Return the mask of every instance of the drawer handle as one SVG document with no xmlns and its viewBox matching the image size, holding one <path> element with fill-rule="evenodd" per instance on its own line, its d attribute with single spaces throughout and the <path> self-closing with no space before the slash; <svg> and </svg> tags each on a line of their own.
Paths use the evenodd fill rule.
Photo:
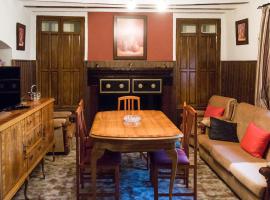
<svg viewBox="0 0 270 200">
<path fill-rule="evenodd" d="M 122 89 L 124 88 L 124 84 L 122 82 L 120 85 L 119 83 L 119 88 Z"/>
<path fill-rule="evenodd" d="M 111 88 L 111 84 L 108 83 L 104 86 L 108 89 L 110 89 Z"/>
<path fill-rule="evenodd" d="M 156 84 L 152 83 L 151 86 L 152 89 L 155 89 L 156 88 Z"/>
<path fill-rule="evenodd" d="M 141 83 L 139 83 L 138 86 L 138 88 L 142 89 L 143 88 L 143 84 Z"/>
</svg>

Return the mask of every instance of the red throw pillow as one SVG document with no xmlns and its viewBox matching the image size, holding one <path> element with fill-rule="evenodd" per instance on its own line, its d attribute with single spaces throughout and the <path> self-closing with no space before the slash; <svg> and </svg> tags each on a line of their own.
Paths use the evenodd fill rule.
<svg viewBox="0 0 270 200">
<path fill-rule="evenodd" d="M 204 117 L 221 117 L 223 114 L 225 109 L 221 107 L 217 107 L 209 105 L 208 105 L 204 114 Z"/>
<path fill-rule="evenodd" d="M 241 147 L 247 152 L 253 156 L 258 158 L 262 158 L 267 147 L 270 139 L 270 132 L 268 132 L 262 129 L 257 127 L 254 123 L 251 122 L 248 127 L 245 134 L 240 143 Z"/>
</svg>

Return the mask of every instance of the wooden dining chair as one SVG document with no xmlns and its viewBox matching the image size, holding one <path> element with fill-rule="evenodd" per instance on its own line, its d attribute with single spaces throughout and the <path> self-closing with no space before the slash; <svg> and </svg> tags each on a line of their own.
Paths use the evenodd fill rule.
<svg viewBox="0 0 270 200">
<path fill-rule="evenodd" d="M 140 110 L 140 97 L 136 96 L 123 96 L 118 98 L 118 110 L 129 110 L 127 111 L 136 110 Z M 147 152 L 146 154 L 140 151 L 140 157 L 146 160 L 147 170 L 149 169 L 149 157 Z M 137 109 L 135 109 L 136 107 L 137 104 Z"/>
<path fill-rule="evenodd" d="M 140 97 L 136 96 L 123 96 L 118 98 L 118 110 L 140 110 Z M 135 105 L 137 104 L 137 109 L 135 109 Z M 124 106 L 121 106 L 122 105 Z"/>
<path fill-rule="evenodd" d="M 183 121 L 182 125 L 183 137 L 181 148 L 176 149 L 178 155 L 177 174 L 177 178 L 184 179 L 184 183 L 187 189 L 189 186 L 189 169 L 193 169 L 194 171 L 193 190 L 190 192 L 174 193 L 173 196 L 193 196 L 197 200 L 197 128 L 196 130 L 197 122 L 197 113 L 190 105 L 185 105 L 183 108 Z M 161 173 L 160 170 L 167 169 L 171 169 L 172 165 L 171 159 L 169 158 L 164 150 L 161 150 L 156 152 L 151 153 L 150 160 L 151 161 L 150 168 L 150 177 L 152 181 L 154 188 L 154 199 L 157 200 L 159 195 L 162 196 L 167 196 L 170 194 L 158 194 L 158 178 Z M 190 161 L 190 154 L 189 139 L 194 126 L 194 141 L 195 139 L 194 148 L 194 154 L 193 152 L 194 160 L 192 164 Z M 163 178 L 168 178 L 171 176 L 163 176 Z"/>
<path fill-rule="evenodd" d="M 89 193 L 85 193 L 81 192 L 81 189 L 84 188 L 84 182 L 87 180 L 91 180 L 91 153 L 93 145 L 92 144 L 91 137 L 87 136 L 85 123 L 84 116 L 83 100 L 81 100 L 76 110 L 76 172 L 77 194 L 77 200 L 84 196 L 84 197 L 92 195 Z M 110 196 L 114 194 L 116 200 L 118 200 L 120 192 L 119 193 L 120 183 L 120 171 L 121 155 L 122 154 L 108 151 L 105 151 L 104 155 L 100 158 L 97 162 L 98 175 L 103 178 L 108 176 L 101 176 L 105 173 L 109 172 L 110 177 L 109 178 L 113 180 L 115 184 L 115 189 L 114 193 L 100 193 L 97 195 L 106 196 Z"/>
</svg>

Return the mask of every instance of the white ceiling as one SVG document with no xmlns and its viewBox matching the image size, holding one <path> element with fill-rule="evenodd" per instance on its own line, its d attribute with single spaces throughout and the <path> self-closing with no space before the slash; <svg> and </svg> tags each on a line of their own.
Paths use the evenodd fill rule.
<svg viewBox="0 0 270 200">
<path fill-rule="evenodd" d="M 127 3 L 131 0 L 20 0 L 25 7 L 36 9 L 57 9 L 62 8 L 66 9 L 70 8 L 80 10 L 99 9 L 106 10 L 110 9 L 127 10 L 126 7 Z M 214 12 L 215 11 L 221 11 L 232 10 L 240 6 L 249 2 L 249 0 L 166 0 L 168 6 L 168 10 L 172 11 L 191 10 L 197 10 L 204 11 L 206 10 Z M 135 0 L 137 6 L 137 10 L 146 10 L 150 11 L 156 9 L 156 2 L 161 0 Z"/>
</svg>

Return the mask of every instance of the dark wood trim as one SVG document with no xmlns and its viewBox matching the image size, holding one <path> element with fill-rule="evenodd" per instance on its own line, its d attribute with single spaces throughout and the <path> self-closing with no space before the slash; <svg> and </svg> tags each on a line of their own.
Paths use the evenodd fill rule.
<svg viewBox="0 0 270 200">
<path fill-rule="evenodd" d="M 240 102 L 247 102 L 253 104 L 254 104 L 255 87 L 256 73 L 256 67 L 257 61 L 222 61 L 221 64 L 221 95 L 235 98 Z"/>
<path fill-rule="evenodd" d="M 36 84 L 36 60 L 14 60 L 16 59 L 12 60 L 12 65 L 21 67 L 21 95 L 23 98 L 28 96 L 28 92 L 30 91 L 31 85 Z"/>
<path fill-rule="evenodd" d="M 85 64 L 87 68 L 101 68 L 118 69 L 125 70 L 148 69 L 153 69 L 162 68 L 160 69 L 167 68 L 171 68 L 175 67 L 176 63 L 175 61 L 155 61 L 137 60 L 114 60 L 110 61 L 86 61 Z"/>
<path fill-rule="evenodd" d="M 132 16 L 120 15 L 115 15 L 114 18 L 114 31 L 113 35 L 114 40 L 113 45 L 113 56 L 114 60 L 146 60 L 147 58 L 147 16 L 142 16 L 136 15 Z M 120 31 L 118 30 L 117 29 L 117 19 L 142 19 L 144 22 L 144 26 L 143 47 L 143 56 L 118 56 L 117 53 L 117 31 Z"/>
</svg>

